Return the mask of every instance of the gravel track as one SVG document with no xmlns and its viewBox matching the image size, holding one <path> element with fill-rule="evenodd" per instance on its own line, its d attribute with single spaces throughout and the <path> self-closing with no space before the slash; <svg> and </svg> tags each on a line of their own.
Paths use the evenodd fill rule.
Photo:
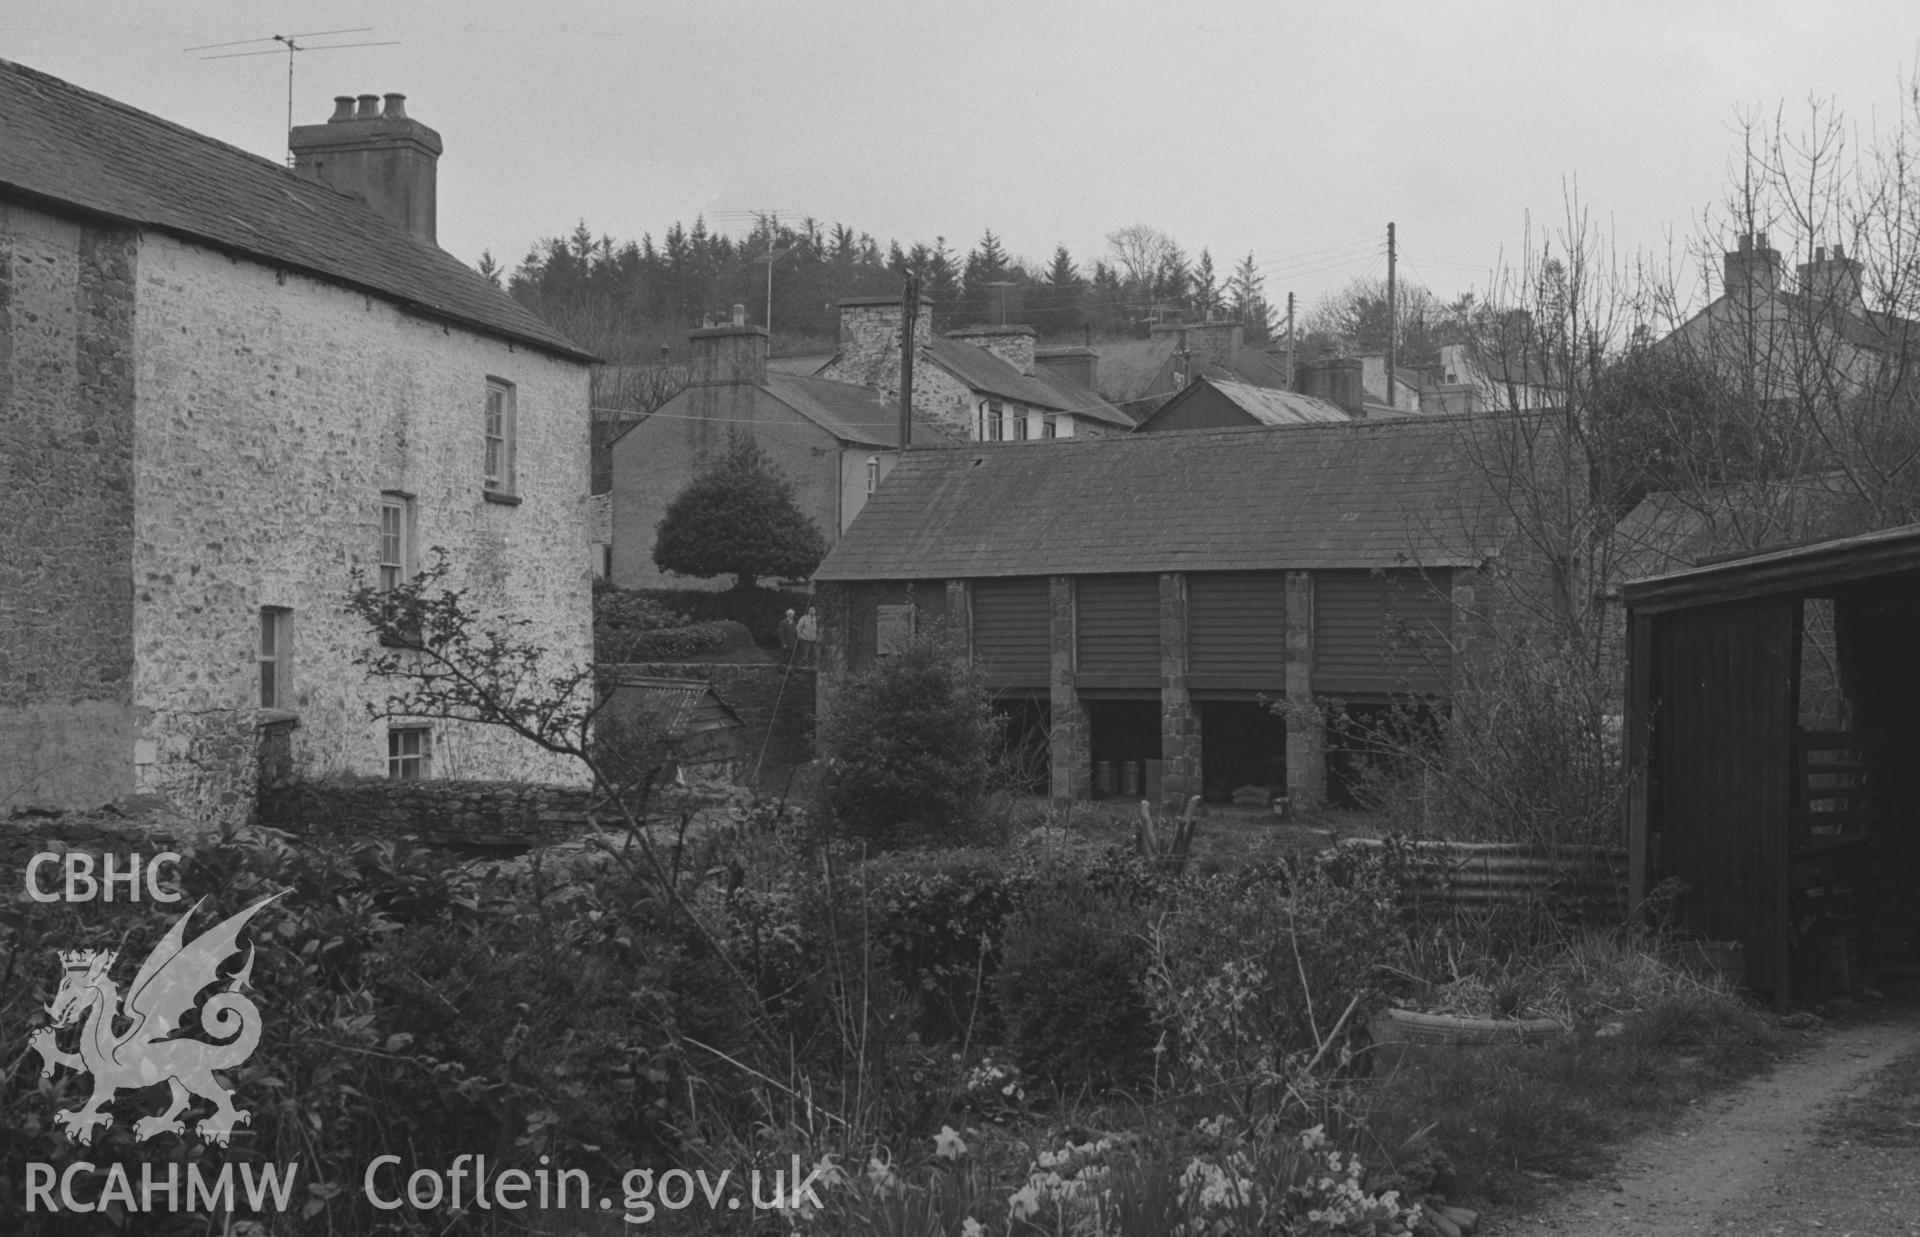
<svg viewBox="0 0 1920 1237">
<path fill-rule="evenodd" d="M 1890 1237 L 1920 1233 L 1920 1148 L 1856 1145 L 1822 1129 L 1822 1121 L 1841 1097 L 1870 1084 L 1872 1076 L 1902 1055 L 1920 1048 L 1920 1008 L 1907 1003 L 1864 1022 L 1835 1028 L 1823 1043 L 1724 1096 L 1703 1102 L 1672 1128 L 1632 1142 L 1608 1176 L 1586 1183 L 1533 1215 L 1487 1223 L 1481 1233 L 1512 1237 L 1679 1237 L 1701 1234 L 1821 1234 L 1830 1237 Z"/>
</svg>

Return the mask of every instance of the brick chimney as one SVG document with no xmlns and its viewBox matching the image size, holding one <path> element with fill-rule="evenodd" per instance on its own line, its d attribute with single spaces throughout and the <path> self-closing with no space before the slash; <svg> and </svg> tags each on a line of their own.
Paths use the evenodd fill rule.
<svg viewBox="0 0 1920 1237">
<path fill-rule="evenodd" d="M 886 399 L 897 400 L 899 389 L 902 301 L 899 296 L 850 298 L 840 301 L 839 355 L 825 375 L 837 380 L 876 388 Z M 932 302 L 923 296 L 914 326 L 916 353 L 931 342 Z"/>
<path fill-rule="evenodd" d="M 1067 378 L 1090 392 L 1097 391 L 1099 354 L 1090 347 L 1071 345 L 1036 349 L 1034 355 L 1036 365 L 1046 368 Z"/>
<path fill-rule="evenodd" d="M 407 116 L 403 94 L 391 93 L 384 96 L 336 96 L 334 113 L 325 124 L 297 126 L 290 131 L 290 145 L 297 173 L 362 199 L 391 222 L 427 243 L 436 244 L 436 165 L 443 148 L 439 133 Z"/>
<path fill-rule="evenodd" d="M 1843 309 L 1855 309 L 1863 306 L 1862 265 L 1858 260 L 1847 257 L 1840 245 L 1816 247 L 1813 262 L 1797 265 L 1798 289 L 1815 302 L 1833 305 Z"/>
<path fill-rule="evenodd" d="M 1023 375 L 1031 374 L 1035 363 L 1035 345 L 1036 333 L 1033 328 L 1023 325 L 977 325 L 950 331 L 947 338 L 979 347 L 1001 358 Z"/>
<path fill-rule="evenodd" d="M 1780 253 L 1769 246 L 1766 232 L 1739 235 L 1737 250 L 1724 253 L 1724 290 L 1729 300 L 1744 301 L 1750 296 L 1762 298 L 1777 294 L 1782 263 Z"/>
</svg>

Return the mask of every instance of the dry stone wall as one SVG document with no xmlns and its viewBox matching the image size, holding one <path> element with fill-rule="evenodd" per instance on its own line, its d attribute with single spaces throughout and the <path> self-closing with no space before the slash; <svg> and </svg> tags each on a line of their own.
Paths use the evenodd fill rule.
<svg viewBox="0 0 1920 1237">
<path fill-rule="evenodd" d="M 594 819 L 610 825 L 619 815 L 593 789 L 579 786 L 469 780 L 406 780 L 335 778 L 262 788 L 257 805 L 257 822 L 304 837 L 339 839 L 411 837 L 442 844 L 542 846 L 574 839 L 594 831 Z"/>
</svg>

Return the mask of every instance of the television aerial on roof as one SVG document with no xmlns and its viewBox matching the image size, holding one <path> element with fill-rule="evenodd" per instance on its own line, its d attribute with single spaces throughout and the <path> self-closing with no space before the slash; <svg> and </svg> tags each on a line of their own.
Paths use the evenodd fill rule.
<svg viewBox="0 0 1920 1237">
<path fill-rule="evenodd" d="M 198 58 L 206 60 L 286 54 L 288 63 L 287 92 L 287 129 L 290 135 L 293 116 L 294 61 L 298 52 L 338 50 L 349 48 L 399 45 L 399 40 L 312 44 L 299 42 L 305 40 L 372 32 L 376 28 L 362 27 L 318 32 L 307 32 L 225 42 L 186 48 L 185 52 L 208 51 L 223 48 L 271 43 L 280 45 L 236 52 L 219 52 Z M 289 137 L 287 161 L 291 167 L 293 159 Z"/>
</svg>

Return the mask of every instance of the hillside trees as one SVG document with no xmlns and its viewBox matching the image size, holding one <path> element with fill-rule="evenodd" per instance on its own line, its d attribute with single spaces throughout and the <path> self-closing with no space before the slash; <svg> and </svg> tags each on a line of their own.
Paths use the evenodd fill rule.
<svg viewBox="0 0 1920 1237">
<path fill-rule="evenodd" d="M 1276 335 L 1277 315 L 1263 293 L 1263 278 L 1260 274 L 1253 254 L 1249 252 L 1245 259 L 1238 264 L 1229 282 L 1226 297 L 1228 314 L 1244 327 L 1246 341 L 1251 344 L 1265 343 Z"/>
<path fill-rule="evenodd" d="M 710 318 L 726 321 L 734 304 L 745 305 L 749 323 L 767 321 L 769 254 L 772 258 L 772 354 L 826 350 L 838 334 L 838 302 L 849 297 L 897 294 L 905 278 L 916 275 L 933 308 L 934 329 L 1001 322 L 1026 324 L 1053 338 L 1085 330 L 1103 337 L 1139 334 L 1152 321 L 1228 314 L 1246 324 L 1250 342 L 1270 338 L 1276 315 L 1260 293 L 1258 271 L 1251 259 L 1226 277 L 1205 247 L 1195 259 L 1170 233 L 1139 223 L 1109 233 L 1106 253 L 1079 262 L 1063 244 L 1044 266 L 1017 258 L 991 227 L 961 256 L 942 235 L 927 241 L 882 243 L 846 224 L 804 218 L 794 223 L 763 214 L 738 238 L 712 229 L 703 217 L 628 241 L 594 231 L 583 220 L 569 232 L 539 240 L 510 273 L 487 253 L 475 268 L 589 351 L 614 364 L 651 364 L 684 360 L 687 330 Z"/>
</svg>

